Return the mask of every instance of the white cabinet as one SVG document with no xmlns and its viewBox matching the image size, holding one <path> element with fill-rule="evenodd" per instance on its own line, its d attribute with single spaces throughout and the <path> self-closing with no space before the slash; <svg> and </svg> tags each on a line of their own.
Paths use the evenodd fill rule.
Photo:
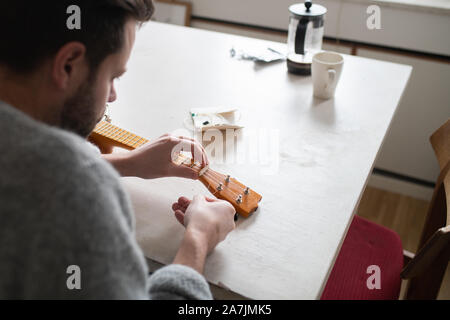
<svg viewBox="0 0 450 320">
<path fill-rule="evenodd" d="M 338 44 L 334 43 L 327 42 L 325 41 L 322 46 L 322 48 L 323 50 L 332 51 L 344 54 L 351 54 L 351 47 L 347 45 Z"/>
<path fill-rule="evenodd" d="M 429 141 L 429 136 L 450 117 L 450 63 L 439 62 L 397 54 L 389 53 L 366 49 L 358 49 L 357 55 L 370 58 L 404 64 L 413 66 L 412 74 L 409 82 L 380 152 L 375 167 L 412 177 L 429 181 L 435 181 L 439 173 L 438 165 Z"/>
<path fill-rule="evenodd" d="M 287 43 L 287 33 L 285 35 L 280 32 L 275 32 L 258 30 L 254 28 L 249 28 L 240 26 L 236 26 L 228 23 L 220 23 L 214 22 L 204 21 L 197 19 L 192 19 L 191 23 L 191 27 L 207 30 L 225 33 L 243 36 L 247 37 L 251 37 L 266 40 Z"/>
<path fill-rule="evenodd" d="M 450 32 L 450 12 L 445 2 L 434 1 L 434 5 L 424 6 L 414 2 L 414 0 L 407 1 L 391 0 L 314 0 L 313 2 L 324 6 L 328 9 L 325 25 L 325 36 L 348 40 L 444 55 L 450 55 L 450 43 L 448 36 Z M 190 0 L 193 5 L 193 16 L 250 25 L 273 28 L 287 31 L 289 19 L 288 7 L 292 4 L 302 2 L 304 0 Z M 369 15 L 366 11 L 369 6 L 375 4 L 381 8 L 381 29 L 369 30 L 366 24 Z"/>
<path fill-rule="evenodd" d="M 217 23 L 199 20 L 200 19 L 193 19 L 191 23 L 191 27 L 207 30 L 226 33 L 255 38 L 266 40 L 279 42 L 283 43 L 287 43 L 287 33 L 266 31 L 262 30 L 258 30 L 254 28 L 248 28 L 240 26 L 233 26 L 232 24 L 222 23 Z M 351 54 L 351 46 L 343 44 L 325 40 L 322 47 L 324 50 L 333 51 L 346 54 Z"/>
</svg>

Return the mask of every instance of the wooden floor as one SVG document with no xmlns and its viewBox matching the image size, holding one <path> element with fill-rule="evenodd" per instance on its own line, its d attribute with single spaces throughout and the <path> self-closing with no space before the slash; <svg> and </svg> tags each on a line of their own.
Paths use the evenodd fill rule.
<svg viewBox="0 0 450 320">
<path fill-rule="evenodd" d="M 403 248 L 411 252 L 416 252 L 425 219 L 428 206 L 428 202 L 421 200 L 371 187 L 367 187 L 361 199 L 357 214 L 372 221 L 389 228 L 397 232 L 402 240 Z"/>
<path fill-rule="evenodd" d="M 428 206 L 428 202 L 399 194 L 394 193 L 371 187 L 367 187 L 361 199 L 357 214 L 369 220 L 391 229 L 397 232 L 401 238 L 404 249 L 414 253 L 416 252 L 427 211 Z M 448 267 L 438 299 L 450 299 L 450 267 Z"/>
</svg>

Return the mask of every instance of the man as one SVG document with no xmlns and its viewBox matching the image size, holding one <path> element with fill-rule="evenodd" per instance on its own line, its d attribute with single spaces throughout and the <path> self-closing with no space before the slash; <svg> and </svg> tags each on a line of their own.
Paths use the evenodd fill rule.
<svg viewBox="0 0 450 320">
<path fill-rule="evenodd" d="M 133 214 L 128 197 L 120 184 L 118 173 L 147 179 L 166 176 L 174 176 L 197 179 L 195 172 L 172 163 L 171 152 L 177 144 L 188 146 L 204 166 L 208 161 L 201 146 L 191 139 L 166 135 L 126 155 L 110 155 L 103 158 L 85 139 L 103 115 L 106 103 L 115 101 L 114 80 L 123 74 L 134 43 L 136 27 L 150 18 L 153 10 L 151 0 L 47 0 L 43 1 L 0 1 L 0 127 L 3 131 L 0 140 L 0 299 L 58 298 L 115 299 L 212 299 L 208 285 L 202 275 L 206 256 L 234 227 L 234 209 L 228 202 L 197 196 L 191 201 L 183 197 L 173 204 L 174 217 L 186 227 L 183 239 L 173 264 L 157 271 L 149 278 L 144 257 L 135 240 Z M 67 8 L 75 4 L 81 9 L 81 29 L 67 28 Z M 77 271 L 79 280 L 69 279 L 72 273 Z"/>
</svg>

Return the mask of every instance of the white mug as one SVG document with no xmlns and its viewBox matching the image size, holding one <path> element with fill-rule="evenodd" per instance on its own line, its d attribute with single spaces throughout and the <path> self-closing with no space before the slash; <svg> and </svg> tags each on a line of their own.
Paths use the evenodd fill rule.
<svg viewBox="0 0 450 320">
<path fill-rule="evenodd" d="M 344 61 L 343 56 L 338 53 L 325 51 L 317 53 L 313 56 L 312 67 L 312 75 L 314 90 L 314 96 L 319 98 L 328 99 L 334 96 L 334 93 L 342 71 Z"/>
</svg>

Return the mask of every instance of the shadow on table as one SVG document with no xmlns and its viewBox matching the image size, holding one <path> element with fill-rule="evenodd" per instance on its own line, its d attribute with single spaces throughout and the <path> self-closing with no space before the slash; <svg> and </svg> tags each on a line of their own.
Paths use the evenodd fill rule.
<svg viewBox="0 0 450 320">
<path fill-rule="evenodd" d="M 313 97 L 311 102 L 310 115 L 313 119 L 325 125 L 334 125 L 336 122 L 336 116 L 335 103 L 334 98 L 328 99 L 322 99 Z"/>
<path fill-rule="evenodd" d="M 267 62 L 254 62 L 254 70 L 257 71 L 261 70 L 273 65 L 281 63 L 285 63 L 285 60 L 275 60 L 277 61 Z"/>
</svg>

